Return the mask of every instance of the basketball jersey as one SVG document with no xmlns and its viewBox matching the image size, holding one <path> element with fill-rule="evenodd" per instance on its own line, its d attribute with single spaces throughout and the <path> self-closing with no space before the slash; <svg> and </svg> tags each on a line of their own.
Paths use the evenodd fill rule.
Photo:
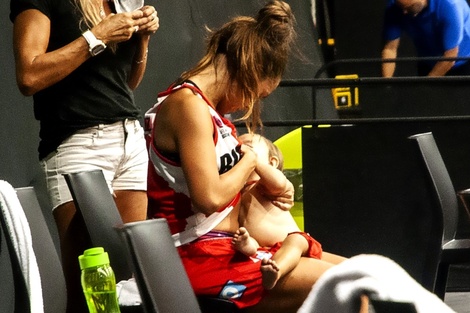
<svg viewBox="0 0 470 313">
<path fill-rule="evenodd" d="M 150 156 L 148 185 L 149 207 L 149 218 L 166 218 L 168 222 L 177 246 L 190 242 L 212 230 L 216 226 L 227 216 L 240 199 L 239 193 L 230 203 L 208 216 L 202 213 L 196 213 L 192 207 L 187 182 L 180 164 L 179 160 L 169 158 L 158 151 L 150 137 L 152 132 L 151 128 L 160 105 L 172 93 L 183 88 L 188 88 L 192 90 L 207 103 L 211 115 L 214 128 L 213 142 L 216 153 L 216 160 L 220 174 L 230 170 L 241 158 L 239 151 L 240 144 L 237 138 L 235 126 L 228 120 L 220 115 L 213 109 L 208 100 L 192 82 L 186 82 L 172 87 L 160 94 L 154 107 L 147 111 L 145 124 L 147 129 Z"/>
</svg>

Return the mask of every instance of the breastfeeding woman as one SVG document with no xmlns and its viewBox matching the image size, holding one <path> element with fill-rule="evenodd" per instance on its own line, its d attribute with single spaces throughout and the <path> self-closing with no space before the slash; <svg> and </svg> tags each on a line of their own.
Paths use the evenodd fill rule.
<svg viewBox="0 0 470 313">
<path fill-rule="evenodd" d="M 234 125 L 223 116 L 233 112 L 242 111 L 248 127 L 253 131 L 259 124 L 259 100 L 268 96 L 278 86 L 286 66 L 290 49 L 295 39 L 294 18 L 289 4 L 276 0 L 266 3 L 255 18 L 243 16 L 234 18 L 210 35 L 206 53 L 196 66 L 183 74 L 168 90 L 160 94 L 158 102 L 152 110 L 154 117 L 152 136 L 150 140 L 150 160 L 148 189 L 150 218 L 167 218 L 180 255 L 196 295 L 216 296 L 230 300 L 247 312 L 296 312 L 319 276 L 331 266 L 319 260 L 302 258 L 296 267 L 281 278 L 272 290 L 265 290 L 262 286 L 261 260 L 272 256 L 276 251 L 272 249 L 260 249 L 255 257 L 249 257 L 235 250 L 231 242 L 234 234 L 238 229 L 238 212 L 240 204 L 240 193 L 256 165 L 257 155 L 251 148 L 238 142 Z M 292 195 L 287 194 L 277 199 L 288 203 Z"/>
</svg>

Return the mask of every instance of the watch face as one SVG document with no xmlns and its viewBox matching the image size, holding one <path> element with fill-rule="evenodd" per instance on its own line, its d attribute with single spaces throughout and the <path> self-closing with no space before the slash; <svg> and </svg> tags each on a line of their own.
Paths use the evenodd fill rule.
<svg viewBox="0 0 470 313">
<path fill-rule="evenodd" d="M 91 53 L 94 57 L 95 56 L 104 51 L 105 50 L 105 46 L 100 44 L 99 44 L 95 46 L 91 49 Z"/>
</svg>

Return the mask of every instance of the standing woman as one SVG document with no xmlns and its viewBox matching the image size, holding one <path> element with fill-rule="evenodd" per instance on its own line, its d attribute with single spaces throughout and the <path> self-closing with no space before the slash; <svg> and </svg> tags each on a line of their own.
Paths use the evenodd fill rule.
<svg viewBox="0 0 470 313">
<path fill-rule="evenodd" d="M 297 266 L 278 280 L 274 289 L 265 290 L 262 286 L 261 260 L 274 254 L 275 248 L 259 249 L 257 258 L 250 258 L 235 250 L 231 243 L 232 237 L 239 227 L 238 218 L 241 191 L 256 166 L 257 156 L 253 150 L 238 142 L 234 125 L 224 118 L 225 114 L 244 110 L 247 125 L 253 130 L 259 123 L 259 100 L 267 96 L 278 86 L 287 63 L 289 52 L 295 38 L 294 17 L 289 5 L 281 0 L 267 2 L 255 18 L 242 16 L 233 19 L 211 34 L 205 55 L 195 67 L 184 73 L 166 92 L 159 94 L 159 101 L 153 109 L 154 119 L 150 151 L 149 187 L 149 217 L 167 219 L 192 286 L 197 296 L 206 295 L 228 299 L 249 312 L 296 312 L 306 297 L 315 281 L 332 264 L 309 258 L 301 258 Z M 286 194 L 287 202 L 292 195 Z"/>
<path fill-rule="evenodd" d="M 147 5 L 130 12 L 118 13 L 122 11 L 119 3 L 106 0 L 11 0 L 10 18 L 14 24 L 13 40 L 17 80 L 20 91 L 27 96 L 33 96 L 35 117 L 40 121 L 39 159 L 46 178 L 47 186 L 60 238 L 63 265 L 68 289 L 68 312 L 86 312 L 86 307 L 80 283 L 80 272 L 77 258 L 89 244 L 85 238 L 86 231 L 82 222 L 76 218 L 76 210 L 62 174 L 97 169 L 102 169 L 110 189 L 114 193 L 116 202 L 124 222 L 136 221 L 145 219 L 147 206 L 146 187 L 148 158 L 142 128 L 139 123 L 140 109 L 134 102 L 133 91 L 141 81 L 145 71 L 150 36 L 158 30 L 159 22 L 155 8 Z"/>
</svg>

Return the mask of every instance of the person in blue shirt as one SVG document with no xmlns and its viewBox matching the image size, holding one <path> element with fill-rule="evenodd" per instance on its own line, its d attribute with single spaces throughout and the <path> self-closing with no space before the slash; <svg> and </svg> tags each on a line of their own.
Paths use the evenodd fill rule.
<svg viewBox="0 0 470 313">
<path fill-rule="evenodd" d="M 465 0 L 389 0 L 385 10 L 384 25 L 384 47 L 382 51 L 382 59 L 396 59 L 401 36 L 403 32 L 407 33 L 416 47 L 417 56 L 423 57 L 462 58 L 455 60 L 423 60 L 418 62 L 418 75 L 424 76 L 465 75 L 470 74 L 470 62 L 464 57 L 470 57 L 470 8 Z M 382 62 L 382 76 L 387 77 L 392 77 L 397 63 L 391 62 Z"/>
</svg>

